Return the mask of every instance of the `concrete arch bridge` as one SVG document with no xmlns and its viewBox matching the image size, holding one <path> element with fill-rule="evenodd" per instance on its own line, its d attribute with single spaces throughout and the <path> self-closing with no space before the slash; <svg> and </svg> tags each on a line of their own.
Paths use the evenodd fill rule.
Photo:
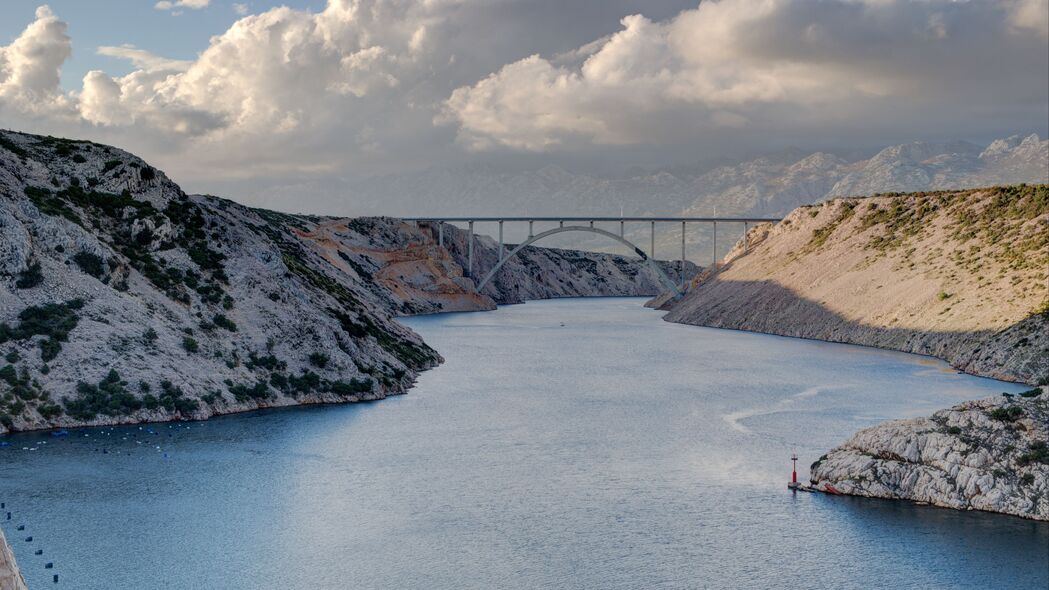
<svg viewBox="0 0 1049 590">
<path fill-rule="evenodd" d="M 468 252 L 467 276 L 474 277 L 474 232 L 476 223 L 498 223 L 498 234 L 499 250 L 498 261 L 478 282 L 477 287 L 480 291 L 495 276 L 505 263 L 526 247 L 547 237 L 568 232 L 588 232 L 606 237 L 627 247 L 636 254 L 655 271 L 667 288 L 680 294 L 682 290 L 684 263 L 686 259 L 686 233 L 688 224 L 710 224 L 713 230 L 713 247 L 712 268 L 717 267 L 717 223 L 742 225 L 745 250 L 747 232 L 751 224 L 781 221 L 777 218 L 744 217 L 420 217 L 404 219 L 417 224 L 424 223 L 436 226 L 439 244 L 444 247 L 444 224 L 466 224 L 468 228 L 467 248 Z M 656 229 L 658 224 L 680 224 L 682 273 L 678 281 L 674 281 L 655 260 Z M 625 224 L 638 222 L 650 224 L 650 246 L 647 253 L 625 237 Z M 507 252 L 504 240 L 504 227 L 505 223 L 528 223 L 528 238 Z M 618 233 L 596 226 L 597 223 L 618 223 Z M 535 223 L 552 223 L 556 226 L 535 234 Z"/>
</svg>

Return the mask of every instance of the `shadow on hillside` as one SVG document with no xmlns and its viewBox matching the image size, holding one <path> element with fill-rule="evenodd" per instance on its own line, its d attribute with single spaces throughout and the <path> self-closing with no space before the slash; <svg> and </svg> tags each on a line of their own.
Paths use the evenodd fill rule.
<svg viewBox="0 0 1049 590">
<path fill-rule="evenodd" d="M 1004 329 L 973 331 L 925 330 L 868 324 L 851 320 L 828 308 L 825 303 L 811 300 L 773 281 L 727 281 L 715 276 L 695 286 L 680 302 L 672 305 L 664 320 L 679 323 L 759 332 L 777 335 L 865 345 L 933 356 L 943 359 L 956 368 L 974 374 L 1033 384 L 1049 376 L 1049 319 L 1042 315 L 1033 315 Z"/>
</svg>

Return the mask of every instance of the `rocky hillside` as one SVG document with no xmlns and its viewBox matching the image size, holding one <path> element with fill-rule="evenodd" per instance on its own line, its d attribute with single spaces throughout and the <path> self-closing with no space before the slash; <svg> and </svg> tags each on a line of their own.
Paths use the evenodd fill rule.
<svg viewBox="0 0 1049 590">
<path fill-rule="evenodd" d="M 8 545 L 2 531 L 0 531 L 0 590 L 26 590 L 26 585 L 19 571 L 10 547 Z"/>
<path fill-rule="evenodd" d="M 739 246 L 725 258 L 727 265 L 715 275 L 702 277 L 682 300 L 670 306 L 667 321 L 875 346 L 941 357 L 962 371 L 1034 384 L 1049 376 L 1049 187 L 1024 185 L 976 190 L 884 195 L 868 198 L 837 199 L 796 210 L 778 224 L 753 229 L 746 255 Z"/>
<path fill-rule="evenodd" d="M 999 512 L 1049 521 L 1049 388 L 1040 388 L 1015 396 L 1005 396 L 967 402 L 924 418 L 892 421 L 861 431 L 812 465 L 811 484 L 819 489 L 870 497 L 904 499 L 951 508 Z"/>
<path fill-rule="evenodd" d="M 407 390 L 418 373 L 440 362 L 440 356 L 393 317 L 437 311 L 491 309 L 497 301 L 516 301 L 522 297 L 637 294 L 637 263 L 609 256 L 535 251 L 511 268 L 486 294 L 477 293 L 455 256 L 437 246 L 430 232 L 390 218 L 334 219 L 250 209 L 216 197 L 187 195 L 160 171 L 120 149 L 89 143 L 0 131 L 0 432 L 47 427 L 188 419 L 271 406 L 375 399 Z M 533 288 L 522 287 L 537 267 L 551 284 Z"/>
</svg>

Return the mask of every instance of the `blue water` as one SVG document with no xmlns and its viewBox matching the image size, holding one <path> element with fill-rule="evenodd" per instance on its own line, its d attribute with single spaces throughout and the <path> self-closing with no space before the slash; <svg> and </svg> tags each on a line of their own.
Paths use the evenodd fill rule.
<svg viewBox="0 0 1049 590">
<path fill-rule="evenodd" d="M 634 298 L 529 303 L 488 313 L 442 315 L 405 320 L 447 359 L 445 365 L 424 374 L 410 394 L 370 404 L 287 409 L 219 418 L 203 423 L 73 431 L 67 439 L 39 433 L 7 437 L 12 446 L 0 449 L 0 496 L 14 517 L 2 523 L 32 589 L 52 587 L 51 573 L 61 574 L 60 589 L 562 588 L 764 588 L 787 585 L 806 588 L 1046 588 L 1049 584 L 1049 524 L 996 515 L 960 512 L 887 501 L 788 493 L 789 453 L 796 448 L 805 466 L 855 431 L 886 419 L 926 414 L 961 401 L 1023 388 L 955 373 L 937 360 L 871 349 L 669 324 Z"/>
</svg>

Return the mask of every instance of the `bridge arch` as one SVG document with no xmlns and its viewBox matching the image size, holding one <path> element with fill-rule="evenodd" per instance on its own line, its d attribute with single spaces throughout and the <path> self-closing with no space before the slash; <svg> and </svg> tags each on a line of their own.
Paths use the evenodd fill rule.
<svg viewBox="0 0 1049 590">
<path fill-rule="evenodd" d="M 653 270 L 663 283 L 666 288 L 673 291 L 680 296 L 682 292 L 678 284 L 670 278 L 659 264 L 646 254 L 637 245 L 616 234 L 596 227 L 573 225 L 554 228 L 534 235 L 515 247 L 494 266 L 488 272 L 477 285 L 477 290 L 481 291 L 486 284 L 493 278 L 506 262 L 527 246 L 547 237 L 566 232 L 580 231 L 594 233 L 608 237 L 630 248 Z"/>
</svg>

